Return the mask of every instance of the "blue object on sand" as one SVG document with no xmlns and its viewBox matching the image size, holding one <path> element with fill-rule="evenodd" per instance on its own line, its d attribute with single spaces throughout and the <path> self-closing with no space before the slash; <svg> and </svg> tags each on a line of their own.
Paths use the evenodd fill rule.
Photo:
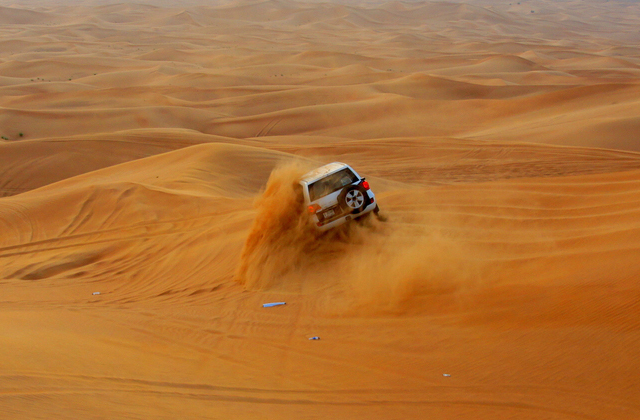
<svg viewBox="0 0 640 420">
<path fill-rule="evenodd" d="M 315 337 L 310 337 L 309 340 L 318 340 L 321 338 L 318 336 L 313 336 Z"/>
<path fill-rule="evenodd" d="M 285 302 L 274 302 L 272 303 L 267 303 L 263 304 L 263 307 L 271 307 L 275 306 L 284 305 L 287 303 Z"/>
</svg>

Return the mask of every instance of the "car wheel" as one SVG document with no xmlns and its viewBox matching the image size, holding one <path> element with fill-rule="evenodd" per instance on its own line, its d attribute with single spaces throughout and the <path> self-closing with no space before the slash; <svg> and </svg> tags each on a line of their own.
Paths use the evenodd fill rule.
<svg viewBox="0 0 640 420">
<path fill-rule="evenodd" d="M 351 213 L 358 213 L 363 210 L 366 206 L 366 191 L 360 186 L 353 186 L 344 189 L 339 196 L 338 200 L 343 209 Z"/>
</svg>

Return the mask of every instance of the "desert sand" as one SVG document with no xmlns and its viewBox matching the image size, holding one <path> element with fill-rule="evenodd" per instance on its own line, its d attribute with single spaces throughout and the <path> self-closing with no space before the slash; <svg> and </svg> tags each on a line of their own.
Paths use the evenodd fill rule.
<svg viewBox="0 0 640 420">
<path fill-rule="evenodd" d="M 0 0 L 0 271 L 0 419 L 640 419 L 640 4 L 628 0 L 582 1 L 339 2 L 272 0 L 108 2 Z M 308 228 L 292 187 L 305 170 L 334 161 L 348 162 L 371 183 L 387 221 L 369 220 L 320 235 Z M 286 305 L 264 308 L 263 303 L 283 301 Z"/>
</svg>

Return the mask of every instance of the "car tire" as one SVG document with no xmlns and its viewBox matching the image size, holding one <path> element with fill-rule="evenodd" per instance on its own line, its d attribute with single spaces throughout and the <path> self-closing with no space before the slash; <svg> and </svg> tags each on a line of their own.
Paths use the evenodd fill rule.
<svg viewBox="0 0 640 420">
<path fill-rule="evenodd" d="M 366 191 L 363 187 L 357 185 L 348 187 L 343 190 L 338 197 L 338 201 L 343 210 L 347 212 L 356 214 L 361 212 L 366 206 L 368 202 L 368 199 Z"/>
</svg>

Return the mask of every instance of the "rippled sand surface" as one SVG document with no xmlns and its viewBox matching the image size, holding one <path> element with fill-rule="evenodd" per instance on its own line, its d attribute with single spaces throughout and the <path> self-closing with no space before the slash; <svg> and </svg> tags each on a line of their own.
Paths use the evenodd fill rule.
<svg viewBox="0 0 640 420">
<path fill-rule="evenodd" d="M 99 1 L 61 3 L 0 0 L 0 419 L 17 419 L 616 419 L 640 419 L 640 5 L 632 1 L 420 2 L 316 2 L 272 1 L 110 3 Z M 372 219 L 319 236 L 303 227 L 291 187 L 305 170 L 333 161 L 347 162 L 370 182 L 387 222 Z M 264 309 L 267 302 L 287 304 Z"/>
</svg>

